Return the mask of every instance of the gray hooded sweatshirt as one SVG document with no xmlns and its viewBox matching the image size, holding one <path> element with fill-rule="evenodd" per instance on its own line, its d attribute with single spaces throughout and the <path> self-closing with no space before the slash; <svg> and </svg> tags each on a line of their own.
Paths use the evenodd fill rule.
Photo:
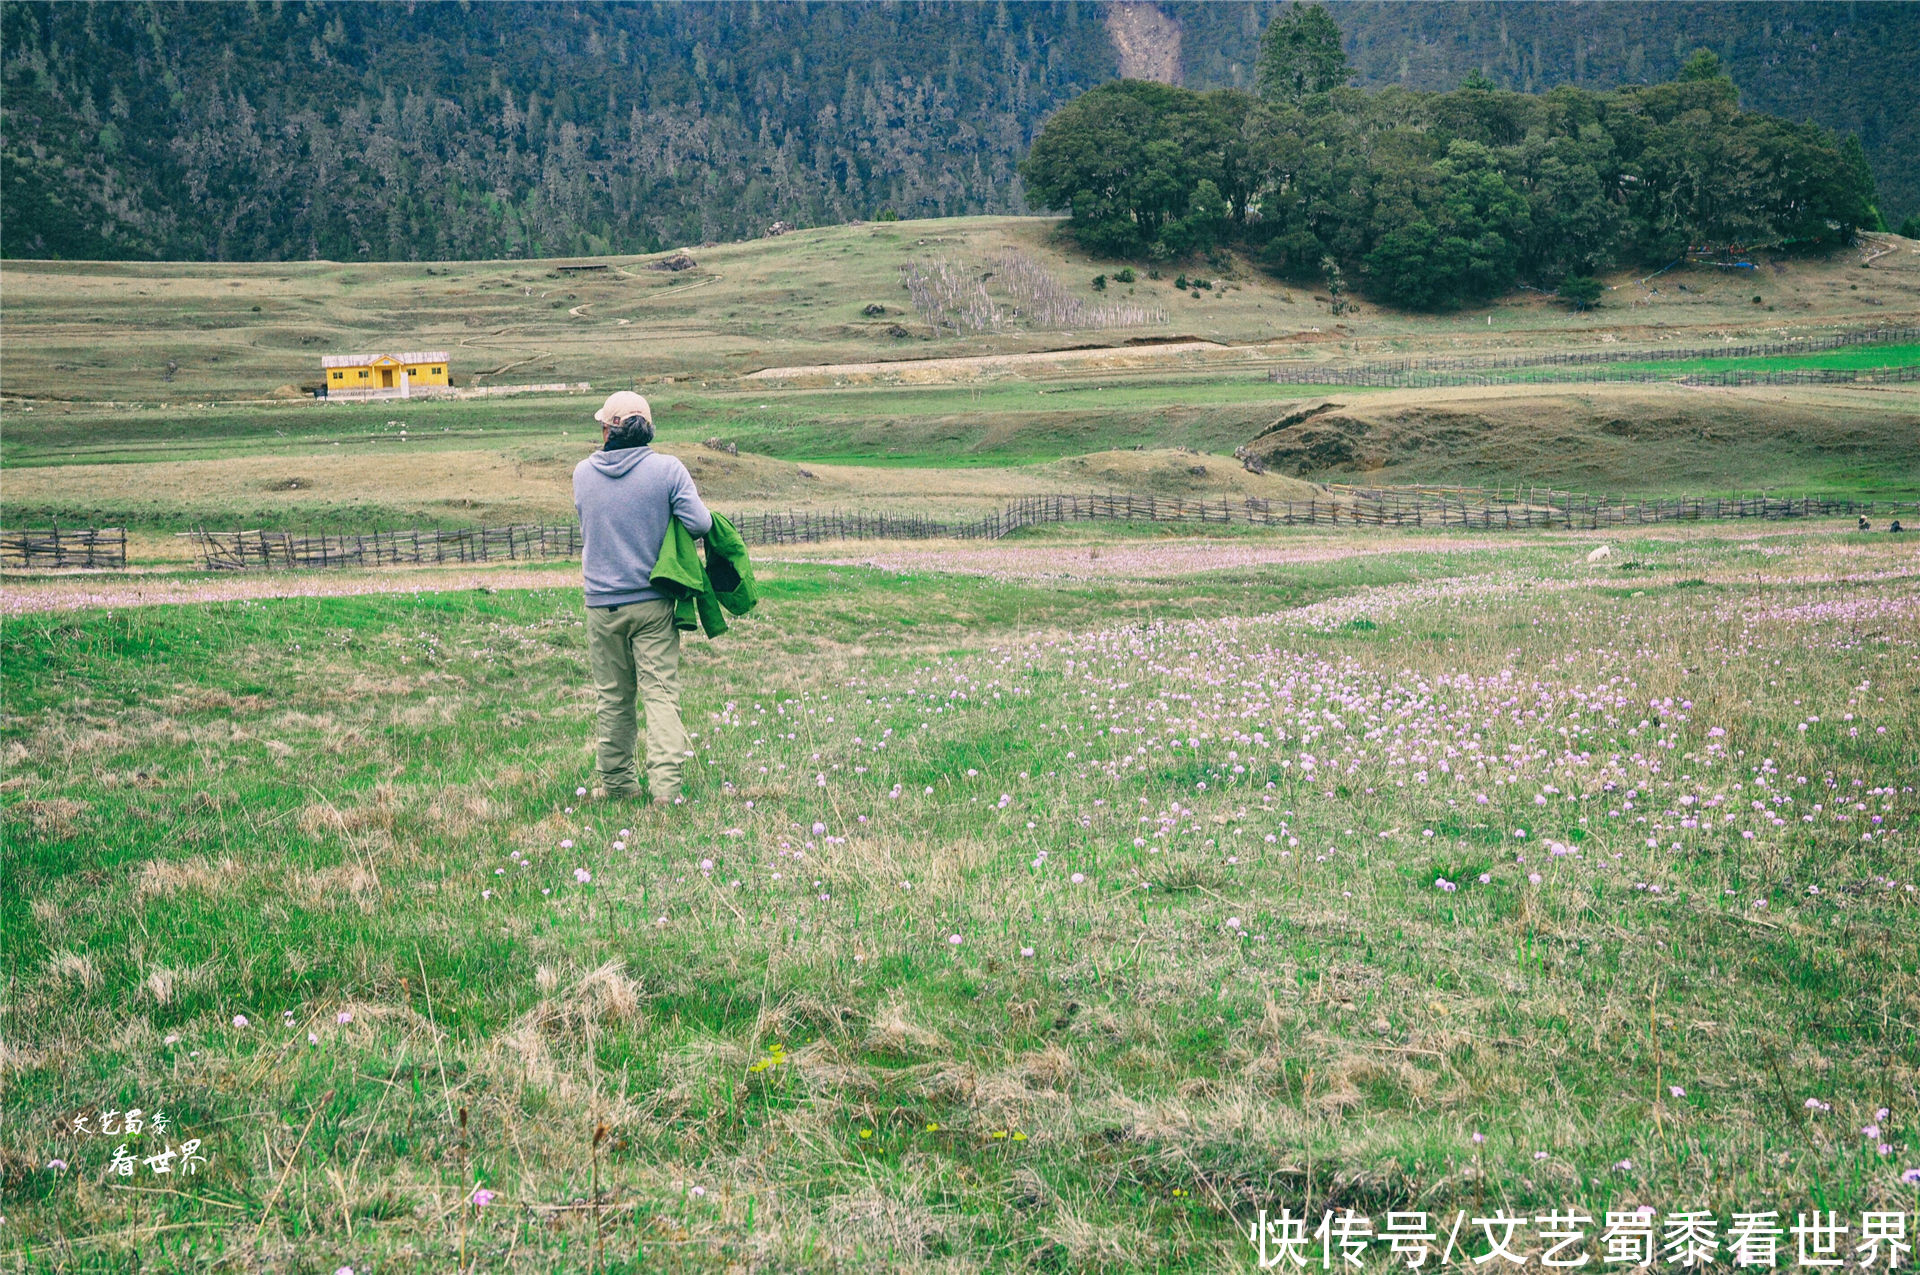
<svg viewBox="0 0 1920 1275">
<path fill-rule="evenodd" d="M 662 598 L 649 582 L 672 517 L 677 517 L 695 537 L 705 537 L 713 523 L 684 464 L 673 456 L 640 447 L 594 453 L 576 465 L 573 476 L 574 499 L 583 535 L 583 566 L 586 605 L 607 607 Z"/>
</svg>

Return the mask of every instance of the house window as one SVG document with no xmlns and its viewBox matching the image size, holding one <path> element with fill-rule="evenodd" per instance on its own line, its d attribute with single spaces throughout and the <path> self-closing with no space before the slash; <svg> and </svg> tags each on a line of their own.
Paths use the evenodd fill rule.
<svg viewBox="0 0 1920 1275">
<path fill-rule="evenodd" d="M 439 367 L 435 367 L 431 369 L 431 373 L 437 375 L 442 373 L 443 369 Z"/>
<path fill-rule="evenodd" d="M 344 374 L 340 371 L 332 371 L 331 379 L 338 381 L 344 379 Z"/>
<path fill-rule="evenodd" d="M 366 369 L 360 369 L 358 373 L 359 379 L 367 379 L 369 375 L 369 371 Z"/>
</svg>

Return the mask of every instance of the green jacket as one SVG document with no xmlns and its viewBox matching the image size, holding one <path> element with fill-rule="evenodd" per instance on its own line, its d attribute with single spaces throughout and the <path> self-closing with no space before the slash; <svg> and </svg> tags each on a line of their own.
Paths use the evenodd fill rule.
<svg viewBox="0 0 1920 1275">
<path fill-rule="evenodd" d="M 651 579 L 652 586 L 675 602 L 675 626 L 684 632 L 700 628 L 711 639 L 729 628 L 722 609 L 736 615 L 745 614 L 757 604 L 758 596 L 745 543 L 730 521 L 716 512 L 706 540 L 705 562 L 696 548 L 696 540 L 677 517 L 670 520 Z"/>
</svg>

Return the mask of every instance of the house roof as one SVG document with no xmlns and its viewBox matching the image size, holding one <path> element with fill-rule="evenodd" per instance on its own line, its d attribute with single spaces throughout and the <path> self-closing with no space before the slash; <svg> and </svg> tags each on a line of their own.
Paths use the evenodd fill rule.
<svg viewBox="0 0 1920 1275">
<path fill-rule="evenodd" d="M 390 358 L 401 364 L 447 363 L 450 359 L 446 351 L 418 351 L 392 354 L 375 353 L 362 355 L 354 354 L 321 356 L 322 368 L 353 367 L 369 366 L 385 358 Z"/>
</svg>

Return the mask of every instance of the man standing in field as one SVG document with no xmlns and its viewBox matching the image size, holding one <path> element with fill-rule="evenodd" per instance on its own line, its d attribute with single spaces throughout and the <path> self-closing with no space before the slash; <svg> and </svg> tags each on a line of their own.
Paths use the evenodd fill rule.
<svg viewBox="0 0 1920 1275">
<path fill-rule="evenodd" d="M 595 415 L 603 430 L 603 448 L 579 463 L 573 474 L 574 498 L 584 539 L 583 560 L 590 671 L 597 695 L 597 794 L 612 799 L 636 799 L 642 794 L 636 767 L 636 693 L 645 710 L 647 789 L 655 806 L 671 804 L 680 796 L 683 762 L 692 750 L 679 711 L 678 671 L 680 643 L 673 600 L 654 587 L 651 577 L 672 519 L 678 519 L 694 537 L 705 537 L 714 525 L 685 466 L 677 458 L 651 450 L 654 429 L 649 401 L 635 392 L 614 392 Z"/>
</svg>

